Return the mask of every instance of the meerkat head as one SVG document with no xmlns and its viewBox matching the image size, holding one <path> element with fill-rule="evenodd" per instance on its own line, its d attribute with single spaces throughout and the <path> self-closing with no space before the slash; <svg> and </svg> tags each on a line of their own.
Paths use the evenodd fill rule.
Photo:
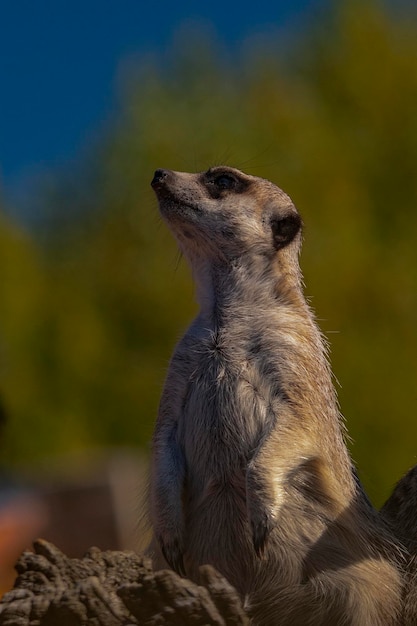
<svg viewBox="0 0 417 626">
<path fill-rule="evenodd" d="M 157 169 L 151 184 L 158 198 L 161 214 L 175 235 L 184 254 L 192 263 L 201 258 L 229 261 L 243 256 L 263 256 L 269 260 L 278 255 L 286 257 L 297 255 L 301 244 L 301 233 L 302 221 L 290 198 L 279 188 L 267 180 L 248 175 L 234 168 L 224 166 L 212 167 L 206 172 L 194 174 L 161 169 Z"/>
</svg>

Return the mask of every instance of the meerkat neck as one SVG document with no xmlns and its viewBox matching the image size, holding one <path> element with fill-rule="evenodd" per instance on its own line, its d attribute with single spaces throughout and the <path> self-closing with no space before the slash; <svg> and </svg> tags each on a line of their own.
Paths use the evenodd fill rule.
<svg viewBox="0 0 417 626">
<path fill-rule="evenodd" d="M 288 298 L 289 305 L 302 311 L 307 310 L 302 292 L 300 274 L 286 272 L 283 277 L 275 268 L 252 259 L 246 260 L 240 257 L 239 260 L 222 263 L 205 262 L 191 264 L 197 292 L 197 300 L 200 306 L 200 314 L 208 321 L 212 320 L 214 324 L 219 320 L 229 316 L 254 315 L 257 308 L 272 307 L 272 311 L 279 302 L 283 303 Z"/>
</svg>

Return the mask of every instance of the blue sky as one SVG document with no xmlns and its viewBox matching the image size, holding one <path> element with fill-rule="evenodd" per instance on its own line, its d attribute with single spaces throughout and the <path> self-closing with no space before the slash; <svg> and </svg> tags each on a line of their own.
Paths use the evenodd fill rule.
<svg viewBox="0 0 417 626">
<path fill-rule="evenodd" d="M 214 0 L 199 2 L 161 0 L 152 2 L 137 0 L 16 0 L 2 3 L 0 11 L 0 182 L 6 197 L 11 203 L 17 202 L 22 188 L 41 171 L 71 163 L 112 115 L 117 99 L 117 77 L 124 62 L 131 57 L 167 51 L 180 28 L 188 22 L 201 22 L 211 26 L 222 44 L 233 50 L 248 38 L 277 29 L 290 32 L 307 19 L 323 3 L 318 0 L 261 0 L 246 3 L 236 0 L 225 2 Z"/>
</svg>

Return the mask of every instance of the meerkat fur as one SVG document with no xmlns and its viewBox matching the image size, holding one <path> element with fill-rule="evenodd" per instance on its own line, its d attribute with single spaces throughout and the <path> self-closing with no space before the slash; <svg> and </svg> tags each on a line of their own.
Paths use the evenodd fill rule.
<svg viewBox="0 0 417 626">
<path fill-rule="evenodd" d="M 174 350 L 163 391 L 153 439 L 151 478 L 151 518 L 154 537 L 150 550 L 157 568 L 169 568 L 198 582 L 200 565 L 210 563 L 237 588 L 256 626 L 315 625 L 388 626 L 400 623 L 401 587 L 401 553 L 389 529 L 370 504 L 358 480 L 344 440 L 344 430 L 322 336 L 304 296 L 299 257 L 302 238 L 302 219 L 289 197 L 273 183 L 222 165 L 196 174 L 157 169 L 152 184 L 158 198 L 161 213 L 192 269 L 200 311 Z"/>
</svg>

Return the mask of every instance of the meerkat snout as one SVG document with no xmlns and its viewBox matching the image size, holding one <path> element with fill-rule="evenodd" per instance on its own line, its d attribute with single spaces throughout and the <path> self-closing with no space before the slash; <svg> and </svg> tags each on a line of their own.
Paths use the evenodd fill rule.
<svg viewBox="0 0 417 626">
<path fill-rule="evenodd" d="M 158 168 L 155 172 L 153 178 L 151 182 L 151 185 L 155 191 L 162 188 L 171 174 L 171 171 L 166 169 L 160 168 Z"/>
</svg>

